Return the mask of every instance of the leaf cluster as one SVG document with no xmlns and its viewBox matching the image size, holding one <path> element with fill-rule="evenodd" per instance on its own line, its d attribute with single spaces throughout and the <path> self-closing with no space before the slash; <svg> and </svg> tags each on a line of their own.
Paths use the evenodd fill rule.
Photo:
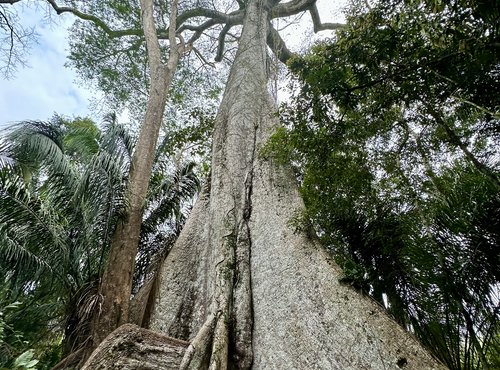
<svg viewBox="0 0 500 370">
<path fill-rule="evenodd" d="M 499 103 L 497 91 L 500 85 L 498 43 L 499 36 L 499 15 L 486 12 L 481 2 L 453 1 L 383 1 L 369 10 L 353 6 L 348 16 L 348 24 L 334 38 L 316 46 L 308 55 L 291 59 L 289 66 L 297 77 L 292 102 L 280 109 L 284 126 L 273 136 L 266 150 L 280 160 L 291 162 L 296 168 L 307 210 L 304 216 L 313 226 L 322 243 L 332 252 L 344 271 L 342 281 L 368 294 L 385 306 L 398 322 L 414 333 L 452 369 L 491 368 L 500 347 L 498 341 L 499 320 L 498 309 L 500 204 L 499 199 Z"/>
<path fill-rule="evenodd" d="M 135 142 L 125 128 L 116 122 L 114 116 L 110 116 L 100 128 L 88 119 L 67 120 L 56 116 L 49 122 L 24 122 L 10 128 L 2 142 L 3 157 L 9 159 L 0 171 L 0 268 L 3 285 L 8 292 L 0 302 L 22 301 L 26 308 L 16 324 L 15 331 L 23 334 L 27 343 L 19 348 L 33 348 L 43 353 L 43 346 L 37 344 L 37 338 L 60 338 L 52 343 L 56 356 L 44 359 L 44 366 L 53 365 L 59 356 L 76 350 L 86 343 L 93 315 L 99 311 L 98 285 L 104 269 L 114 230 L 122 218 L 128 205 L 126 199 L 127 179 Z M 135 283 L 135 291 L 143 283 L 147 273 L 152 273 L 151 261 L 164 255 L 177 235 L 189 209 L 187 205 L 200 187 L 191 163 L 172 170 L 170 158 L 159 151 L 151 181 L 151 189 L 145 204 L 146 211 L 142 226 Z"/>
</svg>

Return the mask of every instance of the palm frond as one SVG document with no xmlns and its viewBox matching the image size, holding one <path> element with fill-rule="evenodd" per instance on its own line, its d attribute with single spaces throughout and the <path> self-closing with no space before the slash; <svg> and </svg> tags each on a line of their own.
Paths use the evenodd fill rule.
<svg viewBox="0 0 500 370">
<path fill-rule="evenodd" d="M 10 152 L 8 142 L 4 139 L 0 137 L 0 171 L 3 169 L 12 169 L 15 163 L 13 156 L 12 158 L 12 153 Z"/>
<path fill-rule="evenodd" d="M 17 124 L 11 127 L 7 136 L 10 152 L 12 153 L 17 165 L 21 167 L 26 181 L 30 180 L 33 172 L 43 170 L 44 176 L 52 178 L 48 185 L 54 191 L 53 195 L 59 199 L 67 201 L 78 178 L 78 173 L 68 157 L 64 152 L 63 139 L 64 129 L 60 122 L 25 121 Z"/>
<path fill-rule="evenodd" d="M 0 239 L 0 251 L 6 260 L 10 261 L 16 265 L 29 266 L 48 271 L 52 271 L 52 267 L 61 264 L 68 256 L 64 234 L 64 222 L 50 209 L 44 206 L 37 197 L 29 192 L 22 179 L 14 177 L 9 177 L 4 174 L 0 179 L 0 210 L 0 231 L 3 235 Z"/>
<path fill-rule="evenodd" d="M 185 164 L 175 172 L 172 178 L 165 176 L 161 176 L 155 187 L 151 191 L 148 198 L 148 215 L 143 222 L 144 227 L 154 229 L 169 217 L 180 216 L 182 206 L 183 202 L 193 197 L 200 189 L 200 182 L 193 170 L 195 165 L 192 161 Z"/>
<path fill-rule="evenodd" d="M 129 163 L 131 160 L 133 151 L 135 144 L 135 140 L 130 134 L 128 130 L 123 125 L 112 122 L 113 123 L 106 123 L 103 129 L 103 133 L 100 142 L 101 150 L 106 151 L 111 154 L 119 154 L 122 158 L 127 158 Z"/>
<path fill-rule="evenodd" d="M 63 139 L 64 148 L 66 153 L 72 157 L 76 156 L 76 160 L 80 159 L 81 162 L 85 162 L 99 151 L 99 142 L 101 133 L 95 123 L 89 119 L 83 119 L 79 118 L 68 122 L 63 122 L 66 128 Z"/>
</svg>

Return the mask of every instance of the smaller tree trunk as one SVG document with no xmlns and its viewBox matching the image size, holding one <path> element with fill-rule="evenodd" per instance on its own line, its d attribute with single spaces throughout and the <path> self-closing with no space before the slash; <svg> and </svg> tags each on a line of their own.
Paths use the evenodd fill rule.
<svg viewBox="0 0 500 370">
<path fill-rule="evenodd" d="M 144 202 L 146 197 L 154 160 L 156 146 L 168 94 L 181 53 L 181 47 L 176 46 L 175 25 L 175 19 L 177 12 L 177 0 L 173 0 L 170 21 L 170 53 L 168 63 L 164 65 L 161 60 L 161 52 L 154 20 L 154 6 L 152 0 L 141 0 L 142 21 L 147 48 L 150 68 L 151 84 L 146 112 L 132 160 L 128 186 L 128 199 L 129 203 L 126 215 L 122 223 L 118 225 L 113 237 L 107 262 L 100 288 L 100 293 L 102 300 L 100 312 L 94 321 L 92 328 L 92 340 L 94 349 L 109 334 L 120 325 L 129 322 L 129 309 L 135 259 L 137 251 L 144 208 Z"/>
</svg>

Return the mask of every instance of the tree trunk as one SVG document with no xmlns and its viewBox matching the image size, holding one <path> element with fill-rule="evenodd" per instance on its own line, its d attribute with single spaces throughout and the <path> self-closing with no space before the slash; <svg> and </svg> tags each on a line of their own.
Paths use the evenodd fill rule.
<svg viewBox="0 0 500 370">
<path fill-rule="evenodd" d="M 266 34 L 268 15 L 260 0 L 249 0 L 238 50 L 217 118 L 214 139 L 210 189 L 201 195 L 177 242 L 164 263 L 158 300 L 152 317 L 151 328 L 168 336 L 191 341 L 179 368 L 200 369 L 274 369 L 440 369 L 444 368 L 373 301 L 338 282 L 341 272 L 326 252 L 307 236 L 295 231 L 289 224 L 295 213 L 304 208 L 291 170 L 276 165 L 260 156 L 259 150 L 277 126 L 276 109 L 268 90 Z"/>
<path fill-rule="evenodd" d="M 139 239 L 145 200 L 147 193 L 155 155 L 156 146 L 168 94 L 181 52 L 181 47 L 176 46 L 175 31 L 175 19 L 177 12 L 177 0 L 172 0 L 170 41 L 171 48 L 167 64 L 162 64 L 160 47 L 157 37 L 154 21 L 152 0 L 141 0 L 141 11 L 144 35 L 146 41 L 151 80 L 148 102 L 145 116 L 134 152 L 129 176 L 127 193 L 129 202 L 126 215 L 115 231 L 113 237 L 108 258 L 100 287 L 100 295 L 102 299 L 101 309 L 92 326 L 92 342 L 93 347 L 97 346 L 104 338 L 120 325 L 129 322 L 129 308 L 133 274 Z"/>
</svg>

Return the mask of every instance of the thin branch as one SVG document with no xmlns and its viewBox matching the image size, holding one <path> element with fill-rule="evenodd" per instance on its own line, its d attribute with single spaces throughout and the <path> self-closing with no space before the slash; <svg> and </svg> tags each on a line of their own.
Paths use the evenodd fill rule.
<svg viewBox="0 0 500 370">
<path fill-rule="evenodd" d="M 196 40 L 200 38 L 203 33 L 208 29 L 213 26 L 221 23 L 214 19 L 210 19 L 205 22 L 200 25 L 201 26 L 188 25 L 184 25 L 179 28 L 179 32 L 183 32 L 181 31 L 186 30 L 194 31 L 194 33 L 188 41 L 187 44 L 192 45 Z"/>
<path fill-rule="evenodd" d="M 2 12 L 0 12 L 0 16 L 1 15 L 10 31 L 10 43 L 9 54 L 7 64 L 8 66 L 11 65 L 14 52 L 14 39 L 16 35 L 19 40 L 19 35 L 18 37 L 16 33 L 14 27 L 11 25 L 9 20 L 6 15 Z"/>
<path fill-rule="evenodd" d="M 142 30 L 137 29 L 119 30 L 113 30 L 103 21 L 99 18 L 93 15 L 86 13 L 82 12 L 76 8 L 61 6 L 58 5 L 55 0 L 47 0 L 47 1 L 57 14 L 60 15 L 64 13 L 68 13 L 72 14 L 81 19 L 89 21 L 93 23 L 97 26 L 101 28 L 106 34 L 112 38 L 133 35 L 138 36 L 142 36 L 143 33 Z"/>
<path fill-rule="evenodd" d="M 436 123 L 444 129 L 448 137 L 450 143 L 456 146 L 463 152 L 465 156 L 476 168 L 480 172 L 490 179 L 495 186 L 500 190 L 500 182 L 497 176 L 485 165 L 478 160 L 472 152 L 468 150 L 467 144 L 462 141 L 462 139 L 455 132 L 445 121 L 440 113 L 430 104 L 427 105 L 427 110 L 434 119 Z"/>
<path fill-rule="evenodd" d="M 198 49 L 193 46 L 192 45 L 192 49 L 197 57 L 202 61 L 202 64 L 207 65 L 213 68 L 215 68 L 215 65 L 212 63 L 206 60 L 206 59 Z"/>
<path fill-rule="evenodd" d="M 461 98 L 457 96 L 453 95 L 449 96 L 453 99 L 465 104 L 471 105 L 482 112 L 492 116 L 493 118 L 498 119 L 500 118 L 500 112 L 495 112 L 491 111 L 486 108 L 479 105 L 471 101 L 464 98 Z"/>
</svg>

